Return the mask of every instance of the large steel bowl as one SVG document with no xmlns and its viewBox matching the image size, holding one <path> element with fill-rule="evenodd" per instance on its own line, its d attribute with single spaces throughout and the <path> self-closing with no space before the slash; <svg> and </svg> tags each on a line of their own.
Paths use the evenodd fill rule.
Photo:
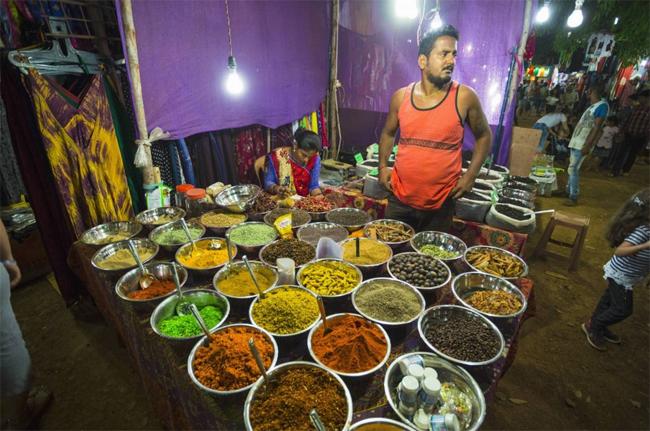
<svg viewBox="0 0 650 431">
<path fill-rule="evenodd" d="M 421 253 L 421 248 L 425 245 L 435 245 L 440 247 L 449 252 L 457 253 L 457 257 L 446 259 L 440 259 L 451 267 L 457 263 L 462 261 L 464 253 L 467 247 L 464 241 L 453 235 L 447 233 L 435 231 L 424 231 L 415 235 L 410 242 L 411 246 L 416 252 Z"/>
<path fill-rule="evenodd" d="M 467 259 L 467 254 L 474 250 L 488 249 L 511 257 L 517 260 L 521 263 L 523 269 L 521 274 L 511 277 L 499 276 L 502 278 L 509 280 L 515 280 L 526 276 L 529 270 L 528 266 L 524 260 L 519 256 L 509 251 L 496 247 L 479 245 L 470 247 L 466 250 L 463 256 L 463 261 L 472 271 L 485 273 L 485 272 L 469 263 Z"/>
<path fill-rule="evenodd" d="M 211 395 L 222 396 L 229 396 L 241 394 L 249 390 L 255 383 L 250 384 L 241 388 L 230 390 L 217 390 L 206 386 L 198 380 L 195 374 L 193 364 L 197 352 L 200 347 L 208 345 L 207 337 L 203 336 L 195 345 L 188 356 L 187 365 L 188 374 L 193 383 L 201 390 Z M 224 326 L 223 325 L 210 333 L 214 335 L 229 328 L 240 327 L 246 327 L 258 331 L 265 336 L 268 341 L 272 344 L 274 352 L 271 364 L 269 368 L 270 369 L 274 368 L 277 362 L 279 350 L 277 344 L 272 336 L 264 329 L 249 324 L 241 323 L 237 323 Z"/>
<path fill-rule="evenodd" d="M 427 309 L 420 317 L 418 321 L 418 331 L 421 339 L 429 349 L 439 356 L 451 362 L 461 366 L 474 367 L 483 367 L 490 366 L 502 356 L 505 345 L 505 341 L 502 334 L 495 324 L 485 317 L 472 309 L 456 305 L 439 305 Z M 466 361 L 448 356 L 432 344 L 427 338 L 425 334 L 430 327 L 438 325 L 446 321 L 454 315 L 466 315 L 473 319 L 478 320 L 492 332 L 499 340 L 499 347 L 497 352 L 492 358 L 482 361 Z"/>
<path fill-rule="evenodd" d="M 486 403 L 482 390 L 474 378 L 464 369 L 448 361 L 429 352 L 411 352 L 396 358 L 389 367 L 384 377 L 384 389 L 387 400 L 394 413 L 405 423 L 412 427 L 416 427 L 411 421 L 399 411 L 398 406 L 399 402 L 397 388 L 403 376 L 400 366 L 401 361 L 419 363 L 426 367 L 434 368 L 437 372 L 441 383 L 454 383 L 469 399 L 471 403 L 471 418 L 465 423 L 461 422 L 461 429 L 465 431 L 475 431 L 479 430 L 486 416 Z M 360 427 L 359 431 L 364 430 Z"/>
<path fill-rule="evenodd" d="M 502 278 L 479 272 L 468 272 L 456 276 L 452 282 L 452 291 L 456 301 L 464 306 L 472 309 L 485 316 L 497 325 L 504 335 L 510 334 L 516 325 L 516 321 L 520 315 L 524 313 L 527 307 L 527 302 L 526 298 L 520 290 L 512 283 Z M 520 301 L 522 305 L 518 311 L 507 315 L 490 313 L 481 310 L 470 305 L 466 300 L 470 296 L 476 292 L 487 290 L 501 290 L 515 295 Z"/>
<path fill-rule="evenodd" d="M 160 246 L 164 250 L 173 254 L 181 245 L 191 242 L 184 233 L 182 242 L 164 244 L 158 241 L 160 235 L 173 230 L 180 230 L 182 233 L 182 220 L 168 223 L 157 227 L 152 230 L 149 235 L 149 239 Z M 195 220 L 188 220 L 187 223 L 188 228 L 199 229 L 201 232 L 199 236 L 194 240 L 198 240 L 204 236 L 206 231 L 205 227 Z"/>
<path fill-rule="evenodd" d="M 382 333 L 387 345 L 387 350 L 382 360 L 373 368 L 359 372 L 353 373 L 345 372 L 334 369 L 324 364 L 319 358 L 313 350 L 312 343 L 312 339 L 315 333 L 322 325 L 322 320 L 319 320 L 319 323 L 310 330 L 308 337 L 308 349 L 311 356 L 316 363 L 332 372 L 337 374 L 342 377 L 347 378 L 362 378 L 370 376 L 384 366 L 390 356 L 391 348 L 391 343 L 389 335 L 382 326 L 374 322 L 370 321 L 371 324 L 376 326 Z M 354 316 L 365 319 L 363 316 L 352 313 L 339 313 L 327 317 L 328 325 L 332 325 L 335 319 L 348 315 Z"/>
<path fill-rule="evenodd" d="M 237 213 L 244 213 L 250 206 L 261 190 L 257 185 L 248 184 L 246 185 L 238 185 L 229 187 L 219 193 L 215 198 L 215 204 L 229 211 Z"/>
<path fill-rule="evenodd" d="M 282 238 L 278 240 L 270 243 L 261 248 L 259 255 L 259 259 L 264 263 L 272 267 L 277 269 L 277 263 L 269 261 L 264 258 L 264 253 L 266 249 L 278 242 L 283 241 Z M 296 268 L 300 268 L 307 264 L 307 263 L 312 262 L 315 258 L 316 254 L 315 247 L 308 243 L 304 241 L 300 241 L 300 242 L 309 246 L 314 250 L 314 258 L 306 262 L 301 265 L 296 264 Z"/>
<path fill-rule="evenodd" d="M 201 275 L 208 275 L 224 266 L 229 261 L 227 260 L 220 264 L 208 267 L 195 267 L 184 264 L 179 257 L 190 252 L 193 247 L 192 243 L 186 243 L 177 250 L 175 254 L 175 259 L 177 263 L 189 271 Z M 213 237 L 205 237 L 195 242 L 198 248 L 204 243 L 208 243 L 215 240 L 225 251 L 226 243 L 225 238 Z M 237 245 L 230 243 L 231 255 L 234 258 L 237 254 Z"/>
<path fill-rule="evenodd" d="M 424 293 L 440 289 L 447 285 L 451 281 L 452 275 L 450 268 L 440 259 L 430 256 L 429 257 L 433 259 L 437 262 L 443 266 L 447 273 L 447 276 L 444 282 L 434 286 L 420 286 L 412 284 L 395 276 L 393 263 L 395 259 L 399 256 L 408 255 L 421 255 L 420 253 L 414 252 L 404 252 L 393 256 L 387 267 L 388 272 L 391 277 L 397 280 L 403 281 L 411 286 L 416 288 Z M 422 256 L 428 256 L 427 254 Z"/>
<path fill-rule="evenodd" d="M 355 232 L 363 227 L 371 221 L 371 216 L 366 212 L 359 209 L 353 208 L 339 208 L 329 211 L 326 215 L 326 221 L 337 224 L 346 228 L 351 232 Z M 365 221 L 354 224 L 342 223 L 336 218 L 343 214 L 355 214 L 359 215 L 360 220 L 362 219 Z"/>
<path fill-rule="evenodd" d="M 353 415 L 353 408 L 352 397 L 349 390 L 343 380 L 337 375 L 326 368 L 314 363 L 303 361 L 296 361 L 282 364 L 269 371 L 268 376 L 271 379 L 288 369 L 295 368 L 317 368 L 323 370 L 333 377 L 340 385 L 345 395 L 347 407 L 347 418 L 343 430 L 349 429 Z M 247 431 L 253 431 L 250 415 L 251 413 L 251 407 L 259 390 L 264 390 L 265 386 L 264 379 L 260 378 L 252 387 L 244 403 L 244 424 Z"/>
<path fill-rule="evenodd" d="M 185 217 L 186 213 L 184 209 L 177 207 L 161 207 L 143 211 L 136 215 L 136 221 L 142 224 L 150 230 L 156 227 Z M 161 221 L 161 217 L 165 217 L 165 219 Z"/>
<path fill-rule="evenodd" d="M 327 237 L 336 242 L 340 242 L 347 239 L 349 233 L 347 229 L 337 224 L 326 222 L 318 222 L 305 225 L 298 229 L 297 236 L 299 240 L 305 241 L 316 247 L 318 243 L 318 240 L 314 241 L 308 241 L 306 238 L 308 231 L 313 230 L 321 230 L 325 232 L 319 238 Z"/>
<path fill-rule="evenodd" d="M 375 417 L 371 417 L 358 422 L 354 423 L 350 429 L 350 431 L 374 431 L 378 430 L 387 431 L 416 431 L 416 429 L 401 422 L 392 419 Z"/>
<path fill-rule="evenodd" d="M 380 219 L 378 220 L 372 221 L 366 224 L 364 228 L 364 235 L 369 238 L 371 238 L 371 229 L 379 225 L 397 224 L 403 226 L 406 230 L 410 232 L 410 238 L 400 241 L 385 241 L 378 237 L 376 238 L 380 241 L 383 242 L 389 246 L 394 249 L 398 248 L 409 242 L 415 234 L 414 228 L 407 224 L 401 221 L 389 219 Z"/>
<path fill-rule="evenodd" d="M 341 299 L 350 296 L 354 290 L 356 290 L 363 280 L 363 276 L 359 268 L 352 264 L 341 259 L 329 258 L 324 258 L 322 259 L 317 259 L 307 263 L 300 268 L 296 276 L 296 280 L 299 285 L 309 290 L 312 290 L 303 285 L 304 279 L 304 271 L 311 266 L 324 262 L 338 262 L 346 266 L 354 271 L 357 277 L 358 282 L 355 287 L 348 291 L 337 295 L 321 295 L 324 299 L 327 298 L 332 299 L 337 298 Z M 316 293 L 318 296 L 318 292 L 313 292 Z"/>
<path fill-rule="evenodd" d="M 230 305 L 227 299 L 222 295 L 214 290 L 198 289 L 183 291 L 183 299 L 195 304 L 200 308 L 209 305 L 220 307 L 224 313 L 223 318 L 215 326 L 208 328 L 211 332 L 225 323 L 228 318 L 230 310 Z M 196 340 L 205 335 L 200 331 L 196 336 L 188 337 L 171 337 L 164 334 L 160 331 L 159 326 L 160 322 L 165 319 L 176 315 L 176 309 L 179 299 L 177 294 L 169 297 L 159 304 L 154 310 L 150 318 L 150 324 L 153 331 L 161 337 L 169 340 L 180 341 Z"/>
<path fill-rule="evenodd" d="M 262 247 L 276 240 L 278 236 L 277 230 L 265 223 L 259 222 L 246 222 L 233 226 L 226 231 L 226 237 L 230 238 L 232 244 L 236 245 L 241 252 L 250 256 L 257 256 L 257 255 Z M 273 229 L 274 234 L 273 238 L 269 241 L 258 244 L 252 245 L 245 245 L 237 243 L 233 241 L 231 236 L 233 231 L 234 231 L 245 226 L 253 225 L 254 224 L 262 225 L 271 229 Z"/>
<path fill-rule="evenodd" d="M 215 289 L 228 298 L 233 308 L 249 308 L 251 301 L 259 294 L 248 295 L 250 296 L 234 296 L 227 293 L 220 289 L 219 284 L 233 269 L 237 269 L 246 271 L 246 264 L 242 261 L 237 261 L 224 266 L 216 273 L 213 279 L 213 285 Z M 277 284 L 278 278 L 278 273 L 276 269 L 259 261 L 248 261 L 253 270 L 258 269 L 261 271 L 267 271 L 273 281 L 269 288 L 273 287 Z"/>
<path fill-rule="evenodd" d="M 136 221 L 120 221 L 118 222 L 112 222 L 101 224 L 85 231 L 80 237 L 80 241 L 86 244 L 100 246 L 132 238 L 138 235 L 143 228 L 142 224 Z M 113 239 L 110 237 L 120 235 L 120 239 Z"/>
<path fill-rule="evenodd" d="M 352 293 L 352 302 L 355 310 L 364 317 L 385 327 L 391 328 L 404 327 L 416 321 L 421 315 L 425 308 L 425 300 L 421 293 L 417 289 L 402 281 L 391 278 L 374 278 L 365 281 Z M 359 308 L 356 302 L 356 297 L 365 289 L 372 288 L 372 284 L 378 281 L 387 282 L 405 287 L 413 292 L 417 297 L 420 304 L 420 309 L 418 313 L 408 320 L 396 322 L 383 321 L 366 313 Z"/>
<path fill-rule="evenodd" d="M 320 318 L 320 313 L 315 318 L 313 322 L 305 328 L 293 333 L 287 334 L 283 334 L 275 333 L 271 331 L 267 330 L 268 332 L 279 340 L 284 339 L 291 337 L 295 337 L 305 335 L 317 324 Z M 279 285 L 267 290 L 265 293 L 270 293 L 276 289 L 285 288 L 291 288 L 303 290 L 309 293 L 314 299 L 316 302 L 316 295 L 311 291 L 305 288 L 299 286 L 293 285 Z M 264 327 L 256 322 L 253 316 L 253 310 L 256 304 L 260 299 L 258 295 L 253 301 L 250 306 L 249 311 L 249 320 L 256 326 L 263 328 Z"/>
<path fill-rule="evenodd" d="M 219 214 L 228 213 L 227 211 L 219 210 L 215 210 L 202 214 L 199 219 L 201 224 L 212 232 L 218 236 L 224 235 L 227 230 L 231 227 L 237 224 L 243 223 L 247 221 L 249 217 L 247 214 L 236 213 L 235 215 L 244 217 L 241 221 L 227 226 L 218 226 L 209 224 L 206 220 L 207 216 L 211 214 Z"/>
<path fill-rule="evenodd" d="M 172 295 L 177 291 L 174 289 L 163 295 L 149 299 L 133 299 L 128 297 L 128 293 L 138 290 L 140 290 L 139 282 L 142 272 L 138 266 L 125 274 L 118 280 L 115 286 L 115 292 L 120 298 L 128 302 L 137 303 L 142 303 L 155 302 Z M 162 281 L 173 280 L 173 263 L 165 262 L 151 262 L 144 265 L 145 269 L 157 279 Z M 177 266 L 177 270 L 180 284 L 182 288 L 188 279 L 188 273 L 184 268 Z"/>
<path fill-rule="evenodd" d="M 129 250 L 128 241 L 132 241 L 137 250 L 144 249 L 148 250 L 152 252 L 151 256 L 142 260 L 143 264 L 148 262 L 155 258 L 159 250 L 159 246 L 150 240 L 142 238 L 137 238 L 118 242 L 107 245 L 97 251 L 93 256 L 91 260 L 93 267 L 101 271 L 112 273 L 125 272 L 137 266 L 135 262 L 131 265 L 126 266 L 121 268 L 109 269 L 102 268 L 99 264 L 100 263 L 113 255 L 120 250 Z"/>
<path fill-rule="evenodd" d="M 358 264 L 348 261 L 344 259 L 343 260 L 356 266 L 366 273 L 366 275 L 374 273 L 378 271 L 385 265 L 389 262 L 393 255 L 392 247 L 389 246 L 379 241 L 366 238 L 359 238 L 359 241 L 375 241 L 378 243 L 383 245 L 388 251 L 388 257 L 384 261 L 373 264 Z M 355 242 L 357 238 L 350 238 L 341 242 L 341 247 L 344 247 L 348 243 Z"/>
<path fill-rule="evenodd" d="M 267 213 L 264 217 L 264 222 L 270 226 L 274 226 L 274 223 L 277 218 L 273 219 L 272 217 L 275 211 L 282 213 L 281 215 L 292 213 L 292 228 L 295 232 L 300 228 L 309 224 L 312 220 L 310 213 L 300 209 L 296 208 L 276 208 L 276 209 Z M 306 221 L 303 223 L 296 223 L 293 218 L 293 214 L 300 214 Z"/>
</svg>

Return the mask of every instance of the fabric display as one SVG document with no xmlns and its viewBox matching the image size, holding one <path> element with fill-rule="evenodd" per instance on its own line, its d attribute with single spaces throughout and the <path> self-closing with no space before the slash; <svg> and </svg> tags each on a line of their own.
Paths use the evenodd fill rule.
<svg viewBox="0 0 650 431">
<path fill-rule="evenodd" d="M 22 180 L 15 154 L 11 143 L 11 139 L 8 126 L 4 102 L 0 98 L 0 153 L 3 157 L 0 157 L 0 206 L 6 206 L 17 203 L 21 201 L 21 196 L 26 193 L 24 184 Z"/>
</svg>

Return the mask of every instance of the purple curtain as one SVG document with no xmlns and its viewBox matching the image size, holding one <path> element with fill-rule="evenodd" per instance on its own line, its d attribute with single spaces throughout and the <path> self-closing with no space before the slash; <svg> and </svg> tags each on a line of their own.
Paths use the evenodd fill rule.
<svg viewBox="0 0 650 431">
<path fill-rule="evenodd" d="M 246 93 L 233 98 L 225 93 L 223 86 L 227 71 L 228 46 L 225 7 L 224 1 L 195 0 L 191 1 L 167 0 L 163 1 L 133 1 L 133 13 L 136 30 L 144 103 L 148 128 L 160 127 L 176 139 L 202 132 L 258 124 L 273 128 L 283 125 L 317 109 L 326 94 L 328 79 L 329 35 L 330 31 L 329 2 L 322 0 L 242 1 L 230 0 L 229 5 L 234 53 L 240 74 L 246 82 Z"/>
<path fill-rule="evenodd" d="M 419 19 L 403 21 L 395 17 L 392 2 L 377 2 L 362 0 L 346 0 L 342 6 L 339 42 L 339 79 L 342 84 L 340 107 L 359 110 L 387 112 L 391 94 L 401 87 L 420 79 L 420 72 L 417 63 L 417 30 Z M 454 79 L 475 89 L 480 99 L 489 123 L 494 126 L 498 123 L 509 69 L 511 49 L 518 45 L 523 26 L 524 12 L 524 0 L 441 0 L 441 16 L 444 22 L 454 25 L 460 33 L 458 62 L 454 74 Z M 513 109 L 507 109 L 504 124 L 504 137 L 500 155 L 507 155 L 510 142 Z M 464 147 L 469 148 L 473 146 L 472 133 L 467 130 Z M 370 130 L 364 146 L 376 141 L 376 133 Z M 434 6 L 434 0 L 427 0 L 427 10 Z"/>
</svg>

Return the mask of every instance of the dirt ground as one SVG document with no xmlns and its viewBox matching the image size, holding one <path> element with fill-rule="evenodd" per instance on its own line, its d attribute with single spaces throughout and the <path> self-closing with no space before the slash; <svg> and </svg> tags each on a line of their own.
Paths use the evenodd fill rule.
<svg viewBox="0 0 650 431">
<path fill-rule="evenodd" d="M 650 429 L 649 310 L 650 288 L 646 285 L 634 290 L 634 316 L 613 328 L 624 340 L 620 346 L 610 345 L 607 352 L 598 352 L 587 345 L 579 324 L 587 319 L 606 285 L 602 277 L 602 266 L 610 257 L 612 252 L 602 237 L 607 221 L 619 205 L 636 190 L 648 185 L 650 168 L 646 163 L 637 163 L 629 177 L 613 179 L 595 172 L 584 172 L 580 205 L 569 209 L 563 207 L 561 198 L 538 198 L 538 207 L 545 209 L 555 208 L 591 217 L 591 223 L 579 269 L 571 273 L 567 271 L 568 259 L 564 257 L 549 257 L 545 260 L 528 260 L 531 268 L 530 275 L 535 282 L 536 316 L 523 324 L 516 360 L 499 385 L 496 400 L 489 404 L 484 429 Z M 32 358 L 36 384 L 46 385 L 55 392 L 55 401 L 41 422 L 42 429 L 155 429 L 160 427 L 125 350 L 110 327 L 101 321 L 89 322 L 74 318 L 46 278 L 14 291 L 12 301 Z M 531 253 L 549 217 L 543 214 L 538 221 L 537 231 L 529 239 L 527 250 Z M 570 238 L 569 232 L 561 232 L 560 237 Z"/>
</svg>

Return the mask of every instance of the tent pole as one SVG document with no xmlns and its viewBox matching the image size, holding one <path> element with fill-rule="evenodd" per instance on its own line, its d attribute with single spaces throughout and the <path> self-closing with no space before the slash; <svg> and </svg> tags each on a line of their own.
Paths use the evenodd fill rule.
<svg viewBox="0 0 650 431">
<path fill-rule="evenodd" d="M 134 107 L 139 138 L 146 139 L 148 135 L 142 92 L 139 62 L 137 48 L 136 34 L 133 17 L 131 0 L 119 0 L 121 10 L 124 34 L 128 60 L 128 65 L 130 74 Z M 146 166 L 142 167 L 143 184 L 151 184 L 155 183 L 155 177 L 150 148 L 145 145 L 146 157 L 147 161 Z"/>
<path fill-rule="evenodd" d="M 330 49 L 330 69 L 328 93 L 327 114 L 328 136 L 330 144 L 329 157 L 337 160 L 339 151 L 338 132 L 338 103 L 336 102 L 337 92 L 338 39 L 339 33 L 338 31 L 340 10 L 339 6 L 339 0 L 332 0 L 332 13 Z"/>
</svg>

